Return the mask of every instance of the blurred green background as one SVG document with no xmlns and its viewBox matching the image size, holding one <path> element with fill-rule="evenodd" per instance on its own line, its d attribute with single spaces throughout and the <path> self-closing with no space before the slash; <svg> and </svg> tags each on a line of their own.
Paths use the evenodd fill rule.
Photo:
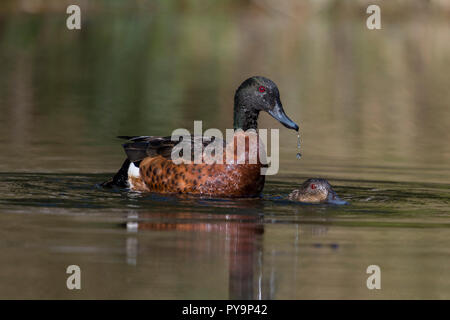
<svg viewBox="0 0 450 320">
<path fill-rule="evenodd" d="M 449 161 L 450 157 L 450 3 L 446 1 L 353 1 L 347 0 L 297 1 L 291 0 L 239 1 L 235 0 L 215 2 L 204 0 L 163 1 L 77 0 L 67 1 L 53 0 L 3 0 L 0 5 L 0 127 L 0 171 L 65 172 L 114 172 L 124 157 L 116 135 L 169 135 L 177 127 L 193 128 L 193 120 L 203 120 L 204 129 L 215 127 L 224 129 L 232 126 L 233 94 L 240 82 L 251 75 L 261 75 L 271 78 L 278 84 L 285 109 L 289 116 L 300 123 L 304 157 L 300 162 L 295 159 L 296 135 L 287 129 L 281 129 L 281 174 L 325 175 L 342 178 L 445 182 L 450 181 Z M 66 29 L 66 9 L 69 4 L 78 4 L 82 12 L 82 30 Z M 366 29 L 366 9 L 369 4 L 381 5 L 382 30 Z M 281 128 L 279 124 L 267 115 L 261 115 L 261 128 Z"/>
</svg>

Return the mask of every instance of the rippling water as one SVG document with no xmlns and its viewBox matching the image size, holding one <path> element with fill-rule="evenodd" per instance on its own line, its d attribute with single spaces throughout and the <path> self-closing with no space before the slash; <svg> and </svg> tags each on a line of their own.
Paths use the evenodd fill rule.
<svg viewBox="0 0 450 320">
<path fill-rule="evenodd" d="M 446 185 L 421 183 L 397 183 L 343 180 L 332 180 L 337 193 L 352 204 L 343 206 L 309 205 L 290 202 L 284 199 L 302 177 L 270 181 L 261 199 L 209 199 L 141 194 L 118 190 L 105 190 L 95 185 L 109 177 L 104 174 L 2 174 L 0 189 L 0 233 L 2 237 L 0 264 L 2 284 L 1 297 L 90 298 L 214 298 L 222 299 L 295 298 L 448 298 L 450 285 L 448 239 L 450 228 L 449 198 L 450 190 Z M 65 268 L 72 264 L 80 265 L 82 272 L 82 289 L 78 294 L 65 289 Z M 377 293 L 366 289 L 366 268 L 374 263 L 382 269 L 382 290 Z"/>
<path fill-rule="evenodd" d="M 365 298 L 450 298 L 450 129 L 450 41 L 450 8 L 445 1 L 398 1 L 382 5 L 382 31 L 369 31 L 365 26 L 365 1 L 224 1 L 214 6 L 208 1 L 81 1 L 83 26 L 81 31 L 68 31 L 65 26 L 66 8 L 62 1 L 2 0 L 0 8 L 0 298 L 177 298 L 181 299 L 230 298 L 254 299 Z M 262 199 L 210 199 L 143 194 L 97 187 L 118 169 L 125 156 L 115 135 L 169 135 L 174 128 L 193 128 L 193 120 L 203 120 L 204 129 L 231 127 L 234 90 L 243 79 L 256 74 L 270 77 L 278 84 L 286 113 L 300 125 L 302 158 L 297 160 L 297 136 L 262 113 L 259 123 L 261 128 L 280 128 L 280 174 L 268 177 Z M 340 197 L 351 203 L 345 206 L 307 205 L 286 201 L 286 196 L 306 178 L 327 177 Z M 66 267 L 73 264 L 82 267 L 82 291 L 69 291 L 66 287 Z M 367 290 L 367 266 L 378 265 L 381 269 L 381 290 Z"/>
</svg>

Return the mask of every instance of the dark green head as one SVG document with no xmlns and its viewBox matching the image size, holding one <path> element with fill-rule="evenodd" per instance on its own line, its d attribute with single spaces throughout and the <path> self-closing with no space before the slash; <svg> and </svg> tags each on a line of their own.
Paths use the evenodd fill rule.
<svg viewBox="0 0 450 320">
<path fill-rule="evenodd" d="M 297 124 L 287 117 L 283 109 L 277 85 L 269 79 L 259 76 L 255 76 L 246 80 L 240 85 L 235 94 L 234 103 L 234 129 L 241 129 L 245 130 L 252 129 L 257 129 L 257 120 L 260 111 L 266 111 L 267 112 L 286 127 L 298 131 L 299 128 Z"/>
</svg>

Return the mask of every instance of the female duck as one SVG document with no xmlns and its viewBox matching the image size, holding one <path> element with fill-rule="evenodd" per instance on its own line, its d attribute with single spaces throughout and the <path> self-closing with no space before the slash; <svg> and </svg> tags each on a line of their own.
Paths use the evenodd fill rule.
<svg viewBox="0 0 450 320">
<path fill-rule="evenodd" d="M 342 204 L 347 204 L 347 202 L 339 198 L 329 183 L 326 179 L 312 178 L 307 180 L 301 185 L 299 189 L 294 190 L 288 195 L 289 200 L 307 203 L 319 203 Z"/>
<path fill-rule="evenodd" d="M 261 169 L 264 165 L 258 160 L 255 164 L 247 161 L 237 163 L 236 159 L 249 159 L 251 151 L 247 142 L 256 131 L 246 131 L 252 129 L 256 130 L 258 117 L 261 111 L 267 112 L 286 127 L 298 131 L 298 125 L 288 118 L 283 109 L 278 89 L 274 82 L 264 77 L 256 76 L 244 81 L 236 91 L 234 99 L 234 143 L 242 136 L 247 143 L 243 155 L 239 154 L 236 148 L 236 143 L 229 145 L 223 144 L 224 155 L 231 151 L 235 161 L 210 164 L 206 163 L 182 163 L 176 164 L 172 159 L 172 151 L 179 141 L 172 141 L 170 137 L 143 136 L 135 137 L 121 137 L 131 141 L 123 145 L 127 155 L 127 159 L 112 180 L 104 183 L 103 186 L 111 186 L 128 187 L 132 190 L 162 193 L 186 193 L 213 196 L 236 197 L 249 197 L 259 195 L 264 186 L 265 176 L 261 174 Z M 200 138 L 204 148 L 211 142 L 211 138 L 191 137 L 192 141 Z M 195 143 L 191 143 L 193 152 Z"/>
</svg>

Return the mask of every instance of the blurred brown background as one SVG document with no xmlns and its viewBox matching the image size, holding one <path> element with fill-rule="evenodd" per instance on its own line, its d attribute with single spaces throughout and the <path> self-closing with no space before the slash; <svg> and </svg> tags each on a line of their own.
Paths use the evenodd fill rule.
<svg viewBox="0 0 450 320">
<path fill-rule="evenodd" d="M 140 134 L 169 135 L 177 127 L 193 128 L 193 120 L 204 120 L 204 129 L 215 127 L 222 129 L 231 127 L 234 89 L 250 75 L 261 75 L 271 78 L 278 84 L 285 109 L 290 117 L 300 123 L 304 157 L 300 162 L 295 159 L 296 135 L 288 130 L 281 129 L 281 175 L 299 174 L 361 179 L 449 182 L 450 138 L 450 2 L 442 0 L 366 1 L 323 0 L 319 1 L 270 0 L 258 1 L 117 1 L 6 0 L 0 3 L 0 146 L 0 171 L 63 172 L 113 172 L 120 164 L 124 155 L 115 136 Z M 82 31 L 71 31 L 66 28 L 66 9 L 69 4 L 78 4 L 82 11 Z M 366 9 L 369 4 L 381 5 L 382 30 L 368 30 Z M 266 115 L 261 115 L 260 127 L 281 128 L 278 123 Z"/>
</svg>

